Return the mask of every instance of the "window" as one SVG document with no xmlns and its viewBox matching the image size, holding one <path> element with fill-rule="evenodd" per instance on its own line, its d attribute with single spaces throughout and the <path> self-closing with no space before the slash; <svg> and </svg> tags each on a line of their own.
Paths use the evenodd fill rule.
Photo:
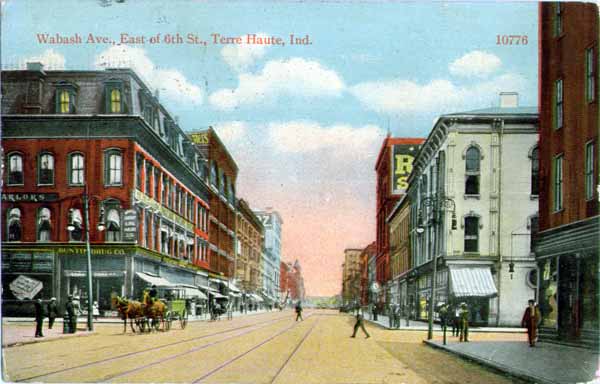
<svg viewBox="0 0 600 384">
<path fill-rule="evenodd" d="M 118 89 L 112 89 L 110 95 L 110 112 L 113 113 L 121 113 L 121 91 Z"/>
<path fill-rule="evenodd" d="M 8 236 L 8 241 L 22 241 L 22 227 L 21 210 L 18 208 L 12 208 L 8 210 L 7 220 Z"/>
<path fill-rule="evenodd" d="M 75 103 L 77 91 L 77 86 L 73 84 L 67 82 L 61 81 L 56 86 L 56 90 L 55 97 L 56 101 L 55 106 L 56 113 L 63 114 L 71 114 L 76 112 L 76 108 Z"/>
<path fill-rule="evenodd" d="M 141 154 L 137 152 L 136 157 L 136 188 L 140 190 L 141 192 L 142 188 L 142 176 L 143 158 Z"/>
<path fill-rule="evenodd" d="M 69 210 L 68 225 L 69 237 L 71 241 L 81 241 L 83 238 L 83 221 L 81 211 L 80 209 L 73 209 L 73 208 Z"/>
<path fill-rule="evenodd" d="M 146 162 L 145 177 L 145 193 L 150 196 L 151 194 L 151 179 L 153 171 L 153 168 L 151 164 L 152 163 Z"/>
<path fill-rule="evenodd" d="M 153 174 L 153 178 L 154 192 L 153 197 L 157 202 L 160 197 L 159 192 L 160 173 L 158 169 L 159 168 L 154 168 Z"/>
<path fill-rule="evenodd" d="M 587 200 L 591 200 L 593 198 L 594 188 L 594 179 L 593 175 L 594 167 L 594 142 L 590 142 L 586 144 L 585 153 L 585 195 Z"/>
<path fill-rule="evenodd" d="M 121 240 L 121 224 L 120 213 L 117 208 L 108 208 L 106 216 L 106 236 L 105 238 L 106 242 L 117 242 Z"/>
<path fill-rule="evenodd" d="M 466 216 L 465 219 L 464 244 L 464 252 L 478 252 L 479 250 L 478 246 L 479 226 L 479 218 L 475 216 Z"/>
<path fill-rule="evenodd" d="M 38 185 L 50 185 L 54 184 L 54 156 L 49 153 L 43 153 L 39 156 L 38 163 Z"/>
<path fill-rule="evenodd" d="M 586 49 L 586 56 L 585 60 L 586 68 L 585 67 L 586 75 L 586 100 L 589 102 L 593 102 L 595 99 L 595 81 L 596 77 L 594 61 L 594 47 Z"/>
<path fill-rule="evenodd" d="M 562 7 L 560 2 L 556 2 L 555 4 L 554 2 L 554 13 L 555 11 L 554 20 L 554 33 L 555 37 L 559 37 L 562 33 L 563 32 L 562 27 Z"/>
<path fill-rule="evenodd" d="M 83 185 L 85 181 L 84 178 L 84 155 L 80 153 L 73 153 L 69 155 L 68 162 L 68 168 L 69 166 L 68 175 L 69 178 L 68 183 L 72 185 Z"/>
<path fill-rule="evenodd" d="M 8 155 L 9 172 L 8 173 L 8 185 L 23 185 L 24 181 L 23 168 L 23 156 L 17 153 L 13 153 Z"/>
<path fill-rule="evenodd" d="M 149 210 L 145 210 L 144 215 L 145 228 L 144 226 L 145 234 L 145 236 L 143 236 L 143 246 L 148 247 L 146 248 L 151 248 L 152 240 L 152 229 L 151 214 Z"/>
<path fill-rule="evenodd" d="M 553 169 L 554 175 L 553 189 L 554 207 L 554 211 L 559 211 L 563 209 L 563 167 L 564 155 L 559 155 L 554 158 L 554 165 Z"/>
<path fill-rule="evenodd" d="M 472 146 L 467 149 L 465 156 L 465 172 L 466 176 L 465 189 L 465 195 L 479 195 L 480 162 L 481 158 L 479 148 Z"/>
<path fill-rule="evenodd" d="M 118 79 L 108 80 L 105 84 L 105 109 L 106 113 L 115 114 L 119 114 L 126 113 L 126 106 L 124 98 L 123 89 L 123 82 Z"/>
<path fill-rule="evenodd" d="M 555 81 L 555 113 L 554 115 L 555 129 L 559 129 L 563 127 L 564 112 L 563 109 L 563 81 L 564 80 L 560 79 Z"/>
<path fill-rule="evenodd" d="M 110 186 L 111 185 L 121 185 L 122 181 L 122 155 L 120 150 L 111 149 L 105 152 L 105 184 Z"/>
<path fill-rule="evenodd" d="M 539 195 L 539 148 L 536 146 L 531 153 L 531 195 L 535 196 Z"/>
<path fill-rule="evenodd" d="M 167 187 L 168 179 L 164 176 L 161 173 L 161 202 L 163 205 L 167 205 Z"/>
<path fill-rule="evenodd" d="M 216 162 L 213 161 L 210 172 L 210 182 L 213 186 L 217 187 L 218 186 L 217 181 L 217 175 L 218 173 L 217 166 Z"/>
<path fill-rule="evenodd" d="M 51 241 L 51 211 L 47 207 L 43 207 L 38 209 L 37 226 L 37 241 L 43 242 L 44 241 Z"/>
</svg>

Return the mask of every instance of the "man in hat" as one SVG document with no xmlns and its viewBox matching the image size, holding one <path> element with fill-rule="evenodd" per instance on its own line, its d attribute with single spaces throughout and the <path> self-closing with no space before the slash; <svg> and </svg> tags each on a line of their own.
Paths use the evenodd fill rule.
<svg viewBox="0 0 600 384">
<path fill-rule="evenodd" d="M 354 329 L 351 338 L 355 338 L 359 327 L 360 327 L 365 334 L 365 338 L 369 338 L 370 336 L 366 330 L 364 326 L 364 314 L 363 309 L 359 306 L 357 306 L 356 311 L 356 321 L 354 325 Z"/>
<path fill-rule="evenodd" d="M 522 327 L 527 328 L 528 339 L 530 347 L 534 347 L 537 335 L 537 327 L 541 320 L 541 315 L 537 305 L 536 305 L 534 300 L 530 299 L 528 302 L 528 306 L 525 310 L 522 320 Z"/>
<path fill-rule="evenodd" d="M 77 320 L 77 316 L 75 313 L 75 308 L 73 302 L 73 297 L 72 295 L 68 295 L 66 306 L 67 317 L 68 317 L 70 333 L 74 333 L 76 332 Z"/>
<path fill-rule="evenodd" d="M 36 325 L 35 338 L 42 337 L 44 337 L 42 331 L 44 315 L 43 309 L 42 302 L 41 298 L 38 298 L 35 302 L 34 304 L 35 308 L 35 317 Z"/>
<path fill-rule="evenodd" d="M 302 308 L 300 300 L 299 300 L 296 305 L 295 309 L 296 315 L 296 320 L 294 321 L 298 321 L 299 318 L 302 322 L 303 321 L 302 314 L 303 309 Z"/>
<path fill-rule="evenodd" d="M 462 342 L 468 342 L 469 317 L 469 310 L 467 305 L 464 301 L 460 306 L 459 317 L 459 328 L 460 332 L 459 341 Z"/>
<path fill-rule="evenodd" d="M 52 329 L 55 319 L 58 315 L 58 308 L 56 302 L 56 298 L 54 297 L 53 296 L 47 306 L 47 312 L 49 320 L 49 329 Z"/>
</svg>

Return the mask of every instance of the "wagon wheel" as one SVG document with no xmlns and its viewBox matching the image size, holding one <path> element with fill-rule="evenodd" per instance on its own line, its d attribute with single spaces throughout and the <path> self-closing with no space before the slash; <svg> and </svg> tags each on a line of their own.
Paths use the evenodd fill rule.
<svg viewBox="0 0 600 384">
<path fill-rule="evenodd" d="M 181 315 L 180 316 L 180 324 L 182 329 L 185 329 L 186 326 L 188 321 L 188 314 L 186 310 L 184 308 L 183 311 Z"/>
<path fill-rule="evenodd" d="M 168 311 L 163 319 L 164 323 L 164 327 L 165 331 L 169 331 L 171 329 L 172 321 L 172 313 L 169 311 Z"/>
</svg>

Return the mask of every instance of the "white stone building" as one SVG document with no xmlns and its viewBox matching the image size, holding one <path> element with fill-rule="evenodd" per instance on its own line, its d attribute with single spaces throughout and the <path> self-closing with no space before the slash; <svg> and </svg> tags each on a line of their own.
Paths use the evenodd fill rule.
<svg viewBox="0 0 600 384">
<path fill-rule="evenodd" d="M 438 261 L 434 307 L 442 302 L 456 305 L 462 302 L 469 304 L 472 324 L 509 326 L 520 324 L 521 316 L 528 299 L 534 298 L 536 285 L 535 260 L 530 244 L 531 231 L 537 227 L 538 194 L 537 183 L 537 165 L 538 118 L 537 109 L 517 107 L 517 94 L 501 94 L 500 107 L 443 115 L 439 117 L 413 163 L 414 168 L 410 177 L 412 270 L 408 291 L 415 318 L 427 319 L 429 299 L 432 291 L 433 259 L 436 254 Z M 456 229 L 452 228 L 453 214 L 456 219 Z"/>
</svg>

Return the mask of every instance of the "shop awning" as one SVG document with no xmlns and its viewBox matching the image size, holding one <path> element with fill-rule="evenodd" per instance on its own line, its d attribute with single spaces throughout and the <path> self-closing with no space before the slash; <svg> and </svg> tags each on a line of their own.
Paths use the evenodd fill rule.
<svg viewBox="0 0 600 384">
<path fill-rule="evenodd" d="M 218 290 L 215 289 L 211 287 L 202 285 L 199 285 L 198 288 L 200 288 L 202 290 L 209 292 L 217 292 L 218 294 Z"/>
<path fill-rule="evenodd" d="M 221 298 L 228 298 L 228 297 L 221 294 L 220 293 L 211 291 L 211 292 L 208 293 L 213 297 L 218 299 Z"/>
<path fill-rule="evenodd" d="M 233 283 L 229 282 L 227 286 L 230 291 L 233 292 L 239 293 L 242 291 Z"/>
<path fill-rule="evenodd" d="M 492 297 L 497 295 L 497 290 L 489 267 L 450 267 L 451 288 L 452 292 L 455 297 Z"/>
<path fill-rule="evenodd" d="M 152 275 L 142 272 L 136 272 L 136 275 L 143 280 L 150 284 L 155 285 L 158 287 L 172 287 L 176 285 L 174 284 L 173 284 L 167 280 L 161 277 Z"/>
<path fill-rule="evenodd" d="M 250 294 L 249 297 L 253 300 L 257 302 L 263 302 L 264 300 L 259 296 L 255 294 Z"/>
<path fill-rule="evenodd" d="M 182 288 L 184 291 L 185 298 L 189 298 L 198 297 L 202 299 L 207 300 L 208 298 L 201 290 L 196 287 L 192 285 L 183 284 L 179 284 L 176 288 Z"/>
</svg>

